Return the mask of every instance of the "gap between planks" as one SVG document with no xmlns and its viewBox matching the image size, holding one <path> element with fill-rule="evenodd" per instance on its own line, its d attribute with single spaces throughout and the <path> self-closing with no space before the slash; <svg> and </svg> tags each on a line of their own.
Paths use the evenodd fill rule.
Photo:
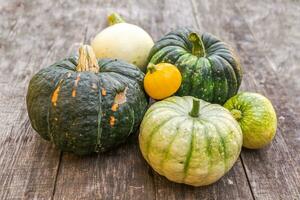
<svg viewBox="0 0 300 200">
<path fill-rule="evenodd" d="M 253 177 L 251 182 L 249 174 L 250 172 L 251 171 L 247 170 L 247 165 L 243 159 L 244 154 L 240 154 L 240 159 L 242 163 L 243 169 L 245 173 L 247 180 L 251 193 L 253 199 L 255 199 L 255 196 L 259 197 L 260 195 L 265 196 L 260 193 L 262 192 L 266 192 L 266 189 L 258 190 L 257 191 L 258 188 L 254 186 L 253 179 Z M 258 41 L 249 25 L 246 21 L 244 17 L 241 13 L 241 12 L 234 3 L 231 3 L 235 5 L 233 5 L 232 12 L 234 13 L 233 16 L 237 16 L 238 15 L 240 21 L 249 32 L 255 44 L 256 45 L 253 46 L 258 47 Z M 272 74 L 276 79 L 277 83 L 276 82 L 277 86 L 281 88 L 283 94 L 285 91 L 281 81 L 277 81 L 278 80 L 277 75 L 273 68 L 269 67 L 265 66 L 267 72 Z M 199 29 L 201 25 L 201 24 L 197 17 L 196 17 L 199 12 L 198 9 L 197 4 L 194 0 L 190 0 L 193 8 L 193 13 Z M 288 144 L 286 140 L 288 139 L 282 136 L 283 132 L 279 130 L 280 128 L 279 126 L 278 128 L 278 132 L 277 139 L 281 137 L 283 137 L 282 145 L 284 144 L 285 146 L 289 146 L 292 144 Z M 259 52 L 260 57 L 265 60 L 263 61 L 268 65 L 270 62 L 269 58 L 264 54 L 261 54 L 261 52 Z M 251 87 L 247 89 L 250 89 L 260 88 L 259 85 L 255 85 L 255 87 Z M 267 195 L 273 196 L 271 191 L 268 190 L 268 194 Z M 257 176 L 257 171 L 253 173 Z M 293 153 L 289 152 L 287 153 L 290 155 Z M 267 91 L 263 89 L 264 93 L 265 92 Z M 269 185 L 271 184 L 272 186 L 272 182 L 270 182 Z M 295 191 L 296 187 L 292 190 Z M 275 169 L 275 173 L 278 169 Z M 272 92 L 270 95 L 272 96 Z M 249 160 L 248 158 L 248 162 L 249 164 Z M 275 141 L 274 139 L 273 144 Z"/>
<path fill-rule="evenodd" d="M 252 187 L 251 188 L 250 180 L 247 173 L 245 165 L 242 158 L 241 154 L 240 153 L 239 158 L 241 162 L 241 166 L 242 164 L 243 169 L 247 182 L 247 183 L 249 187 L 252 198 L 255 200 L 255 198 Z M 195 1 L 196 0 L 190 0 L 191 2 L 193 12 L 193 16 L 197 25 L 197 28 L 201 27 L 200 26 L 200 22 L 199 22 L 197 17 L 196 16 L 197 12 L 198 13 L 197 7 Z M 248 24 L 247 25 L 248 27 Z"/>
<path fill-rule="evenodd" d="M 52 200 L 54 199 L 54 197 L 56 190 L 56 185 L 58 178 L 59 173 L 60 171 L 62 159 L 63 153 L 64 152 L 60 151 L 58 165 L 54 181 L 53 186 L 52 194 L 51 199 Z"/>
<path fill-rule="evenodd" d="M 61 168 L 62 165 L 61 165 L 64 152 L 62 151 L 60 151 L 59 158 L 58 166 L 57 169 L 54 181 L 52 193 L 51 200 L 54 200 L 54 198 L 56 190 L 57 182 L 59 174 L 60 174 Z M 85 44 L 88 42 L 88 26 L 85 26 L 84 30 L 84 34 L 82 39 L 82 43 Z M 74 53 L 70 51 L 73 51 L 73 49 L 69 49 L 68 52 L 72 53 Z"/>
<path fill-rule="evenodd" d="M 241 161 L 241 162 L 245 176 L 246 176 L 247 181 L 251 194 L 252 198 L 255 200 L 254 194 L 252 189 L 248 175 L 246 169 L 245 165 L 243 161 L 243 159 L 240 153 L 239 158 Z M 190 0 L 192 5 L 193 12 L 193 16 L 196 22 L 197 26 L 198 29 L 200 26 L 200 21 L 199 23 L 197 16 L 196 18 L 197 11 L 197 7 L 195 1 L 196 0 Z"/>
</svg>

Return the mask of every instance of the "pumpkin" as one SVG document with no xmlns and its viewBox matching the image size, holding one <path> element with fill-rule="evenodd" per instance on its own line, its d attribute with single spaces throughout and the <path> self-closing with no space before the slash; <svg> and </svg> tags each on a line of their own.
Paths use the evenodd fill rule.
<svg viewBox="0 0 300 200">
<path fill-rule="evenodd" d="M 91 47 L 86 45 L 81 47 L 79 53 L 79 58 L 71 57 L 62 60 L 48 67 L 41 70 L 32 77 L 28 87 L 27 98 L 27 108 L 32 127 L 40 135 L 45 139 L 52 142 L 63 151 L 69 151 L 79 155 L 89 154 L 93 152 L 103 152 L 125 141 L 128 135 L 136 130 L 146 110 L 147 104 L 147 100 L 143 88 L 143 79 L 144 75 L 139 69 L 132 65 L 115 59 L 103 59 L 97 61 Z"/>
<path fill-rule="evenodd" d="M 241 83 L 242 77 L 241 67 L 238 58 L 230 47 L 219 39 L 208 33 L 204 33 L 201 35 L 194 31 L 186 28 L 182 28 L 169 33 L 155 43 L 149 54 L 149 62 L 156 64 L 161 62 L 165 62 L 173 64 L 178 67 L 182 75 L 182 83 L 176 95 L 181 96 L 189 95 L 214 103 L 223 104 L 228 99 L 236 94 Z"/>
<path fill-rule="evenodd" d="M 258 149 L 263 147 L 270 143 L 274 137 L 276 132 L 277 126 L 277 119 L 276 114 L 271 102 L 267 98 L 262 95 L 256 93 L 248 92 L 243 92 L 229 99 L 223 106 L 229 110 L 240 125 L 243 133 L 243 146 L 250 149 Z"/>
<path fill-rule="evenodd" d="M 174 96 L 155 103 L 149 108 L 144 117 L 140 126 L 139 141 L 140 149 L 143 156 L 153 169 L 170 180 L 179 183 L 183 183 L 195 186 L 201 186 L 213 183 L 222 177 L 233 165 L 237 159 L 241 150 L 242 142 L 242 133 L 238 124 L 228 110 L 217 104 L 211 104 L 205 101 L 188 96 L 180 97 Z"/>
<path fill-rule="evenodd" d="M 144 81 L 144 86 L 145 90 L 149 96 L 153 98 L 158 100 L 163 99 L 172 95 L 177 91 L 180 86 L 182 77 L 178 69 L 174 65 L 167 63 L 160 63 L 156 65 L 149 63 L 148 67 L 148 71 L 145 76 Z"/>
<path fill-rule="evenodd" d="M 108 21 L 110 26 L 106 28 L 96 35 L 91 44 L 96 54 L 97 58 L 115 58 L 120 59 L 133 64 L 137 66 L 144 71 L 145 71 L 147 64 L 147 58 L 151 48 L 154 44 L 154 43 L 150 35 L 144 30 L 140 27 L 132 24 L 126 23 L 118 14 L 114 13 L 108 17 Z"/>
</svg>

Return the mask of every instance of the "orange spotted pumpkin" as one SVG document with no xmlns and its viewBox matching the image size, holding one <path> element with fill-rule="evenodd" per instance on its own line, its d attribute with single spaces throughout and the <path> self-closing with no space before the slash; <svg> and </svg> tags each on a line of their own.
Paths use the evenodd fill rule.
<svg viewBox="0 0 300 200">
<path fill-rule="evenodd" d="M 27 107 L 28 113 L 32 126 L 43 138 L 52 142 L 63 151 L 69 151 L 79 155 L 88 154 L 94 152 L 102 152 L 125 141 L 128 135 L 136 130 L 146 110 L 147 104 L 147 99 L 143 89 L 143 82 L 144 74 L 135 66 L 119 60 L 107 59 L 97 60 L 91 47 L 86 45 L 80 48 L 79 57 L 71 57 L 67 58 L 39 71 L 31 80 L 28 88 L 27 97 Z"/>
</svg>

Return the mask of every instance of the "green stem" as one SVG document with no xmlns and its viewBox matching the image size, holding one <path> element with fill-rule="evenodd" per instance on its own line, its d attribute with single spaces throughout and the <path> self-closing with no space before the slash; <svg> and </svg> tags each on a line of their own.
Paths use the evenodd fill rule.
<svg viewBox="0 0 300 200">
<path fill-rule="evenodd" d="M 108 23 L 110 26 L 118 23 L 125 23 L 125 21 L 120 15 L 116 13 L 113 13 L 109 15 L 107 19 L 108 21 Z"/>
<path fill-rule="evenodd" d="M 230 111 L 232 115 L 237 121 L 241 119 L 242 117 L 242 112 L 241 111 L 236 109 L 233 109 Z"/>
<path fill-rule="evenodd" d="M 198 117 L 199 115 L 200 104 L 200 100 L 195 98 L 193 98 L 193 104 L 192 109 L 189 114 L 191 117 Z"/>
<path fill-rule="evenodd" d="M 156 70 L 156 65 L 152 63 L 149 63 L 147 67 L 147 71 L 151 72 L 149 73 L 154 73 Z"/>
<path fill-rule="evenodd" d="M 199 57 L 204 57 L 206 56 L 205 47 L 201 38 L 197 33 L 193 32 L 189 34 L 189 40 L 192 44 L 192 54 Z"/>
<path fill-rule="evenodd" d="M 98 62 L 96 58 L 95 54 L 91 46 L 87 45 L 81 45 L 81 46 L 79 49 L 79 53 L 78 64 L 76 67 L 76 71 L 89 71 L 97 73 L 99 72 L 99 67 Z"/>
</svg>

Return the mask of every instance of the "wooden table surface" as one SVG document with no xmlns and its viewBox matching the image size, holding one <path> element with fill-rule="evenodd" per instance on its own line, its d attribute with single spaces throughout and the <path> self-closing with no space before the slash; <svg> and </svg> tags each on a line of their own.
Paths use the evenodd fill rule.
<svg viewBox="0 0 300 200">
<path fill-rule="evenodd" d="M 300 2 L 291 0 L 263 1 L 230 0 L 226 1 L 208 0 L 159 0 L 155 1 L 141 0 L 116 0 L 112 1 L 104 0 L 69 1 L 57 0 L 48 1 L 36 0 L 27 1 L 17 0 L 0 0 L 0 143 L 0 199 L 151 199 L 260 199 L 281 200 L 300 199 L 300 122 L 299 118 L 300 88 L 299 73 L 300 49 Z M 270 98 L 274 105 L 278 116 L 278 128 L 276 137 L 272 144 L 258 151 L 244 149 L 235 165 L 220 181 L 210 186 L 196 188 L 170 182 L 150 169 L 142 157 L 138 147 L 137 134 L 131 136 L 128 142 L 115 150 L 104 154 L 85 157 L 78 157 L 71 154 L 61 152 L 48 142 L 40 138 L 31 127 L 27 114 L 25 103 L 25 96 L 29 80 L 37 71 L 70 54 L 72 44 L 88 40 L 106 26 L 106 15 L 113 11 L 118 12 L 130 22 L 141 26 L 149 32 L 156 40 L 171 30 L 181 26 L 193 27 L 200 31 L 211 32 L 230 44 L 236 49 L 241 58 L 244 71 L 244 77 L 241 90 L 260 92 Z"/>
</svg>

